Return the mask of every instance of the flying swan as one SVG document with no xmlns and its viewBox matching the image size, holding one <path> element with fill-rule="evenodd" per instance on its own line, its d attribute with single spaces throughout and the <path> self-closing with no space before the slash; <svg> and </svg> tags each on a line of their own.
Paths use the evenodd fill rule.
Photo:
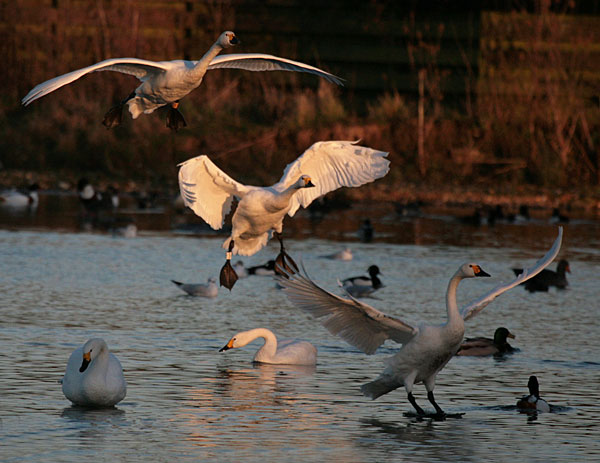
<svg viewBox="0 0 600 463">
<path fill-rule="evenodd" d="M 315 143 L 293 162 L 287 165 L 279 182 L 269 187 L 244 185 L 234 180 L 218 168 L 205 154 L 180 163 L 179 180 L 180 191 L 185 205 L 189 207 L 215 230 L 222 228 L 224 220 L 231 208 L 232 201 L 235 196 L 239 201 L 232 219 L 232 234 L 223 244 L 223 248 L 228 250 L 226 262 L 221 271 L 220 284 L 231 289 L 238 278 L 229 262 L 233 254 L 251 256 L 265 246 L 273 231 L 280 242 L 281 250 L 277 260 L 282 268 L 294 269 L 287 266 L 286 259 L 293 268 L 294 263 L 284 251 L 281 235 L 285 215 L 293 216 L 300 206 L 307 207 L 314 199 L 341 187 L 357 187 L 385 176 L 389 170 L 388 153 L 361 146 L 349 141 L 329 141 Z"/>
<path fill-rule="evenodd" d="M 271 364 L 306 365 L 316 365 L 317 349 L 310 342 L 290 339 L 278 341 L 274 333 L 265 328 L 257 328 L 237 333 L 231 338 L 226 345 L 219 350 L 220 353 L 229 349 L 243 347 L 255 340 L 262 337 L 265 341 L 263 345 L 256 353 L 253 360 L 255 362 Z"/>
<path fill-rule="evenodd" d="M 136 76 L 142 83 L 129 96 L 106 113 L 103 122 L 108 129 L 117 126 L 121 123 L 123 106 L 127 104 L 134 120 L 142 113 L 151 113 L 159 107 L 171 105 L 167 116 L 167 127 L 176 130 L 187 125 L 182 115 L 177 109 L 180 100 L 198 87 L 207 71 L 222 68 L 232 68 L 253 71 L 274 71 L 278 70 L 304 72 L 314 74 L 338 85 L 342 85 L 342 79 L 318 68 L 302 63 L 266 54 L 251 53 L 245 54 L 232 54 L 217 56 L 222 50 L 236 45 L 240 42 L 232 31 L 224 31 L 199 61 L 178 60 L 157 62 L 136 58 L 114 58 L 105 60 L 95 64 L 54 78 L 37 85 L 22 100 L 22 104 L 26 106 L 38 99 L 92 72 L 101 71 L 113 71 Z"/>
<path fill-rule="evenodd" d="M 389 316 L 354 298 L 347 299 L 339 297 L 321 288 L 308 277 L 300 274 L 288 275 L 289 279 L 279 277 L 279 283 L 295 305 L 317 318 L 322 318 L 323 325 L 333 334 L 339 335 L 344 340 L 368 354 L 373 354 L 387 338 L 404 345 L 395 355 L 387 360 L 385 369 L 379 378 L 361 387 L 363 394 L 373 399 L 404 385 L 410 402 L 420 416 L 425 414 L 422 408 L 417 404 L 412 392 L 414 384 L 424 383 L 429 401 L 435 408 L 437 416 L 446 416 L 436 401 L 433 393 L 436 375 L 456 353 L 460 346 L 465 331 L 464 322 L 477 314 L 496 297 L 539 273 L 554 259 L 559 252 L 562 240 L 562 227 L 559 227 L 558 235 L 551 249 L 536 263 L 512 281 L 499 285 L 483 296 L 459 310 L 456 299 L 457 287 L 462 279 L 489 276 L 479 265 L 472 263 L 462 264 L 450 280 L 446 293 L 447 321 L 440 325 L 422 324 L 418 326 L 412 326 L 396 318 Z"/>
<path fill-rule="evenodd" d="M 126 384 L 121 365 L 117 357 L 110 352 L 105 341 L 100 338 L 92 338 L 81 347 L 74 350 L 68 361 L 65 374 L 62 380 L 62 389 L 66 398 L 77 405 L 89 407 L 110 407 L 121 401 L 126 396 Z"/>
</svg>

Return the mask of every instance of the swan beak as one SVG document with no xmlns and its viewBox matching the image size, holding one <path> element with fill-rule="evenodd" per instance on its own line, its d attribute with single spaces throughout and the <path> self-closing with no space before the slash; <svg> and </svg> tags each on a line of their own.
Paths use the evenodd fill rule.
<svg viewBox="0 0 600 463">
<path fill-rule="evenodd" d="M 82 364 L 79 370 L 82 373 L 86 370 L 91 360 L 90 353 L 88 352 L 83 354 L 83 359 Z"/>
<path fill-rule="evenodd" d="M 220 349 L 219 348 L 219 352 L 222 352 L 230 349 L 233 348 L 233 339 L 231 339 L 227 344 Z"/>
<path fill-rule="evenodd" d="M 233 36 L 230 40 L 230 44 L 235 45 L 239 44 L 241 43 L 237 37 L 235 36 Z"/>
<path fill-rule="evenodd" d="M 306 181 L 305 179 L 305 186 L 303 187 L 307 188 L 310 187 L 314 187 L 316 186 L 312 183 L 311 179 L 307 179 Z"/>
<path fill-rule="evenodd" d="M 474 266 L 473 270 L 476 277 L 489 277 L 492 275 L 490 275 L 478 266 Z"/>
</svg>

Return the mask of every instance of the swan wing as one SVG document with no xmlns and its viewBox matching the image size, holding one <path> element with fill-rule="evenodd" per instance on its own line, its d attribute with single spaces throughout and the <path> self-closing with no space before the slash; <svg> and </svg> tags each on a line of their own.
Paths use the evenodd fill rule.
<svg viewBox="0 0 600 463">
<path fill-rule="evenodd" d="M 532 266 L 526 269 L 514 279 L 507 283 L 499 285 L 486 294 L 461 309 L 461 314 L 464 320 L 468 320 L 477 314 L 499 295 L 533 277 L 539 273 L 553 261 L 558 254 L 561 246 L 563 233 L 563 228 L 559 227 L 558 235 L 551 248 L 547 253 Z"/>
<path fill-rule="evenodd" d="M 135 76 L 140 80 L 145 80 L 148 76 L 157 74 L 169 70 L 171 67 L 168 62 L 156 62 L 135 58 L 115 58 L 105 60 L 95 64 L 51 79 L 37 85 L 22 99 L 22 104 L 26 106 L 32 102 L 80 78 L 89 73 L 99 71 L 114 71 Z"/>
<path fill-rule="evenodd" d="M 342 141 L 327 141 L 315 143 L 293 162 L 287 165 L 280 181 L 272 187 L 278 191 L 283 191 L 296 182 L 301 175 L 309 175 L 315 187 L 299 189 L 292 197 L 291 207 L 288 213 L 292 217 L 300 206 L 306 207 L 315 199 L 329 192 L 342 187 L 357 187 L 383 177 L 388 173 L 390 161 L 386 159 L 388 153 L 357 145 L 358 142 Z"/>
<path fill-rule="evenodd" d="M 178 176 L 180 192 L 185 205 L 189 207 L 199 216 L 203 219 L 214 229 L 218 229 L 222 227 L 225 216 L 229 213 L 234 196 L 240 198 L 244 196 L 246 192 L 257 187 L 246 186 L 234 180 L 217 167 L 205 154 L 179 164 L 180 169 Z"/>
<path fill-rule="evenodd" d="M 230 68 L 241 69 L 251 71 L 289 71 L 302 72 L 314 74 L 338 85 L 343 85 L 343 79 L 313 66 L 299 62 L 267 54 L 251 53 L 247 54 L 228 54 L 215 57 L 208 66 L 208 70 L 223 68 Z"/>
<path fill-rule="evenodd" d="M 335 295 L 321 288 L 304 271 L 304 275 L 297 273 L 289 276 L 289 278 L 278 277 L 278 281 L 292 303 L 316 318 L 320 318 L 323 325 L 334 335 L 338 335 L 347 342 L 368 354 L 373 354 L 386 339 L 391 339 L 402 344 L 406 343 L 416 335 L 418 330 L 396 318 L 386 315 L 374 308 L 353 298 L 347 299 Z"/>
</svg>

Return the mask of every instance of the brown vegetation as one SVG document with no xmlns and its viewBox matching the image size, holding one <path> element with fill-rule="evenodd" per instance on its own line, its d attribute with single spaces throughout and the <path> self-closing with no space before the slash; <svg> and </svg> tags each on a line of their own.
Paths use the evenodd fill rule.
<svg viewBox="0 0 600 463">
<path fill-rule="evenodd" d="M 597 46 L 600 40 L 597 18 L 569 16 L 542 6 L 538 13 L 480 13 L 478 69 L 473 69 L 472 50 L 457 46 L 465 81 L 462 93 L 446 100 L 446 80 L 453 76 L 441 40 L 453 41 L 453 28 L 408 18 L 395 41 L 407 57 L 407 70 L 416 85 L 413 93 L 391 88 L 359 93 L 350 74 L 347 87 L 341 88 L 293 73 L 246 73 L 242 71 L 210 71 L 201 87 L 182 102 L 181 109 L 190 127 L 173 135 L 165 127 L 162 110 L 133 121 L 126 115 L 122 126 L 108 132 L 100 123 L 106 110 L 138 84 L 133 77 L 107 73 L 92 74 L 22 109 L 17 103 L 33 85 L 51 77 L 114 56 L 138 56 L 150 59 L 199 58 L 222 29 L 235 29 L 247 44 L 236 24 L 236 14 L 249 15 L 244 2 L 218 2 L 56 1 L 35 10 L 29 0 L 3 5 L 5 17 L 0 51 L 8 70 L 2 78 L 5 90 L 0 97 L 0 149 L 3 168 L 21 171 L 60 172 L 74 179 L 81 175 L 109 178 L 114 182 L 138 181 L 175 189 L 177 162 L 202 153 L 208 154 L 225 170 L 246 183 L 262 184 L 275 182 L 283 167 L 312 143 L 324 139 L 361 139 L 365 144 L 391 152 L 392 172 L 373 188 L 392 199 L 402 191 L 415 193 L 405 185 L 418 185 L 425 191 L 449 191 L 467 185 L 480 191 L 517 194 L 545 187 L 555 194 L 577 190 L 591 196 L 600 195 L 600 126 Z M 238 52 L 260 51 L 298 59 L 293 42 L 281 44 L 268 34 L 260 45 L 249 44 Z M 320 64 L 318 50 L 309 61 L 337 73 L 335 65 Z M 385 13 L 372 17 L 387 31 Z M 206 18 L 201 27 L 189 18 Z M 274 42 L 275 49 L 259 47 Z M 252 26 L 244 22 L 250 38 Z M 419 98 L 419 74 L 423 87 Z"/>
</svg>

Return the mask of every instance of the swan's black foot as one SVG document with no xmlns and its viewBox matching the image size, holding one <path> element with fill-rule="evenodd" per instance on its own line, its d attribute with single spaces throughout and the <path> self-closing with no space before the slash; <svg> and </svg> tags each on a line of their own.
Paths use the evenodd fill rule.
<svg viewBox="0 0 600 463">
<path fill-rule="evenodd" d="M 177 102 L 172 104 L 167 114 L 166 122 L 166 126 L 172 130 L 176 132 L 181 128 L 188 126 L 182 114 L 177 109 L 179 103 Z"/>
<path fill-rule="evenodd" d="M 425 415 L 425 413 L 423 409 L 417 404 L 415 399 L 411 392 L 409 392 L 408 395 L 408 399 L 409 401 L 416 411 L 418 415 Z"/>
<path fill-rule="evenodd" d="M 446 416 L 446 414 L 436 402 L 434 396 L 433 391 L 429 391 L 428 394 L 428 399 L 430 402 L 434 407 L 438 416 L 442 418 Z"/>
<path fill-rule="evenodd" d="M 238 279 L 238 277 L 235 271 L 231 265 L 229 258 L 222 268 L 220 272 L 220 285 L 225 287 L 230 290 L 232 289 Z"/>
<path fill-rule="evenodd" d="M 228 251 L 226 255 L 226 262 L 222 268 L 220 272 L 220 285 L 225 287 L 231 291 L 233 287 L 238 279 L 238 277 L 230 262 L 232 255 L 232 251 L 234 247 L 234 240 L 232 239 L 229 244 Z"/>
<path fill-rule="evenodd" d="M 289 276 L 298 272 L 299 270 L 298 266 L 285 250 L 282 238 L 280 233 L 275 232 L 274 234 L 280 243 L 280 252 L 277 257 L 275 263 L 275 273 L 289 279 Z"/>
<path fill-rule="evenodd" d="M 108 129 L 114 128 L 121 124 L 122 120 L 122 112 L 124 104 L 120 103 L 113 107 L 105 114 L 102 124 Z"/>
</svg>

